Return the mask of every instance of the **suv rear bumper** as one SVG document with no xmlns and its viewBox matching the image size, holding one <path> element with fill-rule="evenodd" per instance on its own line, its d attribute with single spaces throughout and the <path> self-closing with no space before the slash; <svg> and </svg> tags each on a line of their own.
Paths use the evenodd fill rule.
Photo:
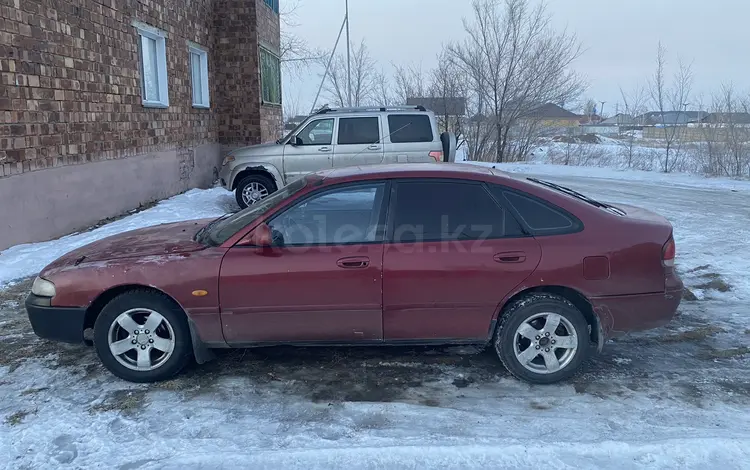
<svg viewBox="0 0 750 470">
<path fill-rule="evenodd" d="M 25 305 L 30 322 L 36 335 L 45 339 L 73 343 L 82 343 L 84 339 L 83 333 L 86 308 L 70 307 L 52 307 L 50 299 L 45 297 L 40 297 L 30 293 L 26 300 Z"/>
</svg>

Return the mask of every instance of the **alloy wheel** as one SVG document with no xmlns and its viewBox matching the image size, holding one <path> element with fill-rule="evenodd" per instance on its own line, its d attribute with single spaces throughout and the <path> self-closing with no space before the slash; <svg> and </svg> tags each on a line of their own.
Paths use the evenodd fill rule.
<svg viewBox="0 0 750 470">
<path fill-rule="evenodd" d="M 175 334 L 171 324 L 158 312 L 148 309 L 131 309 L 119 315 L 111 325 L 107 336 L 109 349 L 112 354 L 118 362 L 129 369 L 136 371 L 150 371 L 158 368 L 168 361 L 175 349 Z"/>
<path fill-rule="evenodd" d="M 255 181 L 250 183 L 245 186 L 242 192 L 242 198 L 246 205 L 250 206 L 266 198 L 270 193 L 268 189 L 264 184 Z"/>
<path fill-rule="evenodd" d="M 517 329 L 514 336 L 514 351 L 517 359 L 522 366 L 532 372 L 543 374 L 555 373 L 564 368 L 572 361 L 578 349 L 579 341 L 575 329 L 570 321 L 557 313 L 545 312 L 536 314 L 526 319 Z"/>
</svg>

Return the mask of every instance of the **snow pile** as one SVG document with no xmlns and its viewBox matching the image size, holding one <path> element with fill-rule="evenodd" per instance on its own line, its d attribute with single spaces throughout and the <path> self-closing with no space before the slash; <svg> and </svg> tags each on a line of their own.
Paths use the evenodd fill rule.
<svg viewBox="0 0 750 470">
<path fill-rule="evenodd" d="M 637 170 L 657 172 L 663 172 L 667 162 L 670 173 L 682 173 L 705 176 L 715 176 L 717 169 L 716 156 L 712 159 L 708 157 L 709 153 L 706 144 L 700 142 L 674 143 L 670 150 L 668 162 L 665 143 L 658 139 L 642 139 L 642 131 L 636 131 L 632 137 L 627 135 L 614 138 L 595 134 L 570 135 L 560 135 L 541 139 L 538 146 L 529 151 L 528 163 L 610 168 L 621 170 Z M 727 171 L 734 171 L 730 164 Z M 747 177 L 747 168 L 742 172 Z"/>
<path fill-rule="evenodd" d="M 750 191 L 750 181 L 719 177 L 713 178 L 696 175 L 677 173 L 666 174 L 661 172 L 582 166 L 569 166 L 543 163 L 541 158 L 528 163 L 492 163 L 467 161 L 463 163 L 488 167 L 511 173 L 532 174 L 537 176 L 591 178 L 621 181 L 633 181 L 678 187 L 710 189 L 733 191 Z"/>
<path fill-rule="evenodd" d="M 51 241 L 13 246 L 0 253 L 0 287 L 12 280 L 35 275 L 41 271 L 46 265 L 68 252 L 103 238 L 139 228 L 185 220 L 218 217 L 230 211 L 237 210 L 237 205 L 232 194 L 221 188 L 214 188 L 207 190 L 195 189 L 163 201 L 154 207 L 129 216 L 87 232 L 70 235 Z"/>
</svg>

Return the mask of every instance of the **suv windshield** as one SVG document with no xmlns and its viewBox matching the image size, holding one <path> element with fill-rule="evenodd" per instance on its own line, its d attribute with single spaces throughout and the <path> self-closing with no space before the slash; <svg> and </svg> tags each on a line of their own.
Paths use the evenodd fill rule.
<svg viewBox="0 0 750 470">
<path fill-rule="evenodd" d="M 264 214 L 304 188 L 307 184 L 307 178 L 301 178 L 278 190 L 274 194 L 258 203 L 238 212 L 224 216 L 210 223 L 195 236 L 199 242 L 217 246 L 223 243 L 243 228 L 259 217 Z"/>
</svg>

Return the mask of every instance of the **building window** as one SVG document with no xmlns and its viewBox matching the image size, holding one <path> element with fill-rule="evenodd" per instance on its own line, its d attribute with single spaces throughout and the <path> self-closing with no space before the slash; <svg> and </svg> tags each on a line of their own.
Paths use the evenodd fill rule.
<svg viewBox="0 0 750 470">
<path fill-rule="evenodd" d="M 207 51 L 191 46 L 189 46 L 191 75 L 193 107 L 207 108 L 210 106 L 209 97 L 208 74 L 208 56 Z"/>
<path fill-rule="evenodd" d="M 139 36 L 141 66 L 142 78 L 141 82 L 142 102 L 145 107 L 169 107 L 166 58 L 166 39 L 164 33 L 146 25 L 136 25 Z"/>
<path fill-rule="evenodd" d="M 281 79 L 280 58 L 266 49 L 261 47 L 260 50 L 260 69 L 261 77 L 262 99 L 263 104 L 272 104 L 281 105 Z"/>
<path fill-rule="evenodd" d="M 270 8 L 277 14 L 279 13 L 279 0 L 264 0 L 267 6 Z"/>
</svg>

